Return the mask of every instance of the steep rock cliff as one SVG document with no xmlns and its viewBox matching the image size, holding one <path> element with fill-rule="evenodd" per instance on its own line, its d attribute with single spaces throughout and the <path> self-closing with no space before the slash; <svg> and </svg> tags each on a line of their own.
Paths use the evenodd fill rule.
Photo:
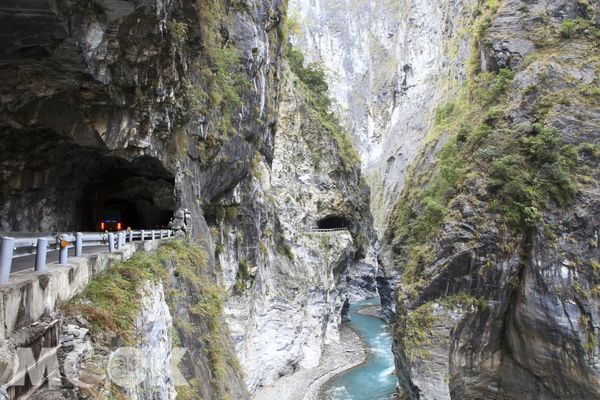
<svg viewBox="0 0 600 400">
<path fill-rule="evenodd" d="M 276 77 L 283 32 L 281 24 L 285 14 L 285 3 L 274 1 L 231 2 L 206 0 L 195 2 L 148 1 L 144 2 L 36 1 L 3 3 L 2 12 L 0 146 L 0 231 L 56 231 L 95 230 L 104 211 L 117 208 L 128 227 L 164 226 L 177 208 L 188 208 L 192 214 L 193 237 L 201 240 L 211 256 L 213 247 L 203 215 L 212 201 L 247 175 L 255 152 L 260 150 L 269 157 L 274 133 L 271 128 L 277 89 Z M 226 384 L 214 380 L 215 371 L 205 353 L 204 337 L 210 333 L 210 319 L 203 315 L 193 315 L 189 308 L 174 308 L 176 330 L 195 324 L 194 332 L 181 333 L 181 344 L 197 353 L 190 360 L 191 376 L 198 384 L 191 389 L 191 397 L 224 398 L 224 389 L 236 398 L 248 397 L 239 369 L 233 370 L 235 355 L 232 347 L 221 349 L 227 365 L 219 366 Z M 192 306 L 194 297 L 203 294 L 190 280 L 181 282 Z M 216 279 L 212 257 L 200 273 L 211 282 Z M 214 334 L 223 344 L 230 340 L 226 327 Z"/>
<path fill-rule="evenodd" d="M 595 399 L 599 397 L 597 272 L 599 252 L 597 247 L 599 194 L 598 187 L 598 136 L 600 132 L 598 113 L 598 4 L 584 1 L 505 1 L 477 3 L 468 26 L 473 48 L 466 83 L 436 111 L 435 126 L 413 168 L 385 236 L 402 276 L 397 292 L 397 320 L 394 347 L 400 385 L 399 397 L 409 399 Z"/>
<path fill-rule="evenodd" d="M 232 295 L 226 303 L 226 313 L 250 389 L 267 384 L 300 368 L 315 367 L 319 363 L 323 346 L 331 340 L 339 340 L 338 330 L 342 315 L 342 307 L 349 295 L 363 296 L 372 295 L 375 289 L 374 278 L 376 263 L 372 246 L 374 238 L 368 208 L 369 193 L 360 176 L 359 165 L 343 158 L 339 145 L 317 110 L 310 104 L 308 90 L 289 68 L 283 68 L 273 158 L 271 165 L 260 154 L 255 158 L 250 179 L 232 190 L 231 196 L 222 200 L 224 210 L 214 229 L 224 284 Z M 320 222 L 330 220 L 338 224 L 339 231 L 319 232 Z M 227 217 L 235 210 L 236 215 L 256 215 L 256 220 Z"/>
<path fill-rule="evenodd" d="M 404 187 L 406 177 L 433 123 L 435 110 L 445 97 L 454 93 L 455 83 L 464 80 L 464 63 L 469 54 L 470 39 L 463 27 L 471 11 L 472 1 L 353 1 L 345 0 L 308 2 L 303 0 L 291 0 L 289 6 L 293 41 L 304 51 L 309 61 L 323 66 L 326 71 L 334 106 L 343 124 L 352 134 L 363 163 L 363 172 L 372 193 L 370 206 L 376 231 L 382 237 L 389 224 L 390 217 Z M 383 313 L 387 320 L 392 319 L 395 307 L 394 292 L 399 273 L 393 266 L 394 255 L 384 241 L 378 247 L 379 268 L 377 282 L 382 301 Z"/>
<path fill-rule="evenodd" d="M 47 372 L 54 372 L 53 378 L 32 396 L 40 399 L 50 397 L 56 399 L 85 398 L 125 396 L 132 399 L 187 399 L 192 398 L 245 399 L 249 397 L 228 328 L 223 318 L 223 302 L 224 292 L 210 272 L 207 254 L 200 246 L 188 240 L 174 239 L 161 245 L 152 253 L 138 253 L 98 275 L 83 291 L 61 308 L 61 312 L 48 317 L 50 321 L 59 320 L 61 327 L 59 355 L 55 366 L 46 360 Z M 19 332 L 11 341 L 28 333 L 26 329 Z"/>
<path fill-rule="evenodd" d="M 431 128 L 433 111 L 450 87 L 449 81 L 462 78 L 462 62 L 468 53 L 468 41 L 459 32 L 467 1 L 404 1 L 344 0 L 324 1 L 290 0 L 289 14 L 296 27 L 292 32 L 292 38 L 307 56 L 308 61 L 318 63 L 325 68 L 338 112 L 344 125 L 351 131 L 362 158 L 364 172 L 372 192 L 371 208 L 377 232 L 383 233 L 387 225 L 387 219 L 402 190 L 407 170 L 417 155 L 427 131 Z"/>
<path fill-rule="evenodd" d="M 206 250 L 207 260 L 191 269 L 180 267 L 175 253 L 171 264 L 163 260 L 171 273 L 166 294 L 178 343 L 188 349 L 187 374 L 194 384 L 179 395 L 242 399 L 248 396 L 229 338 L 229 329 L 219 314 L 221 298 L 225 297 L 227 318 L 250 390 L 300 368 L 318 364 L 324 343 L 337 339 L 343 304 L 350 295 L 359 298 L 374 295 L 376 263 L 367 190 L 344 134 L 325 107 L 316 111 L 310 95 L 289 69 L 282 72 L 282 50 L 286 42 L 285 1 L 242 1 L 200 0 L 193 2 L 150 1 L 36 2 L 12 1 L 2 5 L 1 93 L 0 134 L 0 231 L 52 231 L 95 230 L 104 211 L 117 209 L 128 226 L 146 228 L 165 225 L 176 209 L 188 209 L 191 216 L 191 236 Z M 160 344 L 153 332 L 169 325 L 165 321 L 140 342 L 141 346 L 174 345 L 175 336 Z M 171 382 L 158 382 L 163 395 L 172 396 Z M 146 391 L 136 387 L 128 394 L 142 399 Z M 312 232 L 319 227 L 342 229 L 330 232 Z M 201 303 L 206 296 L 216 304 Z"/>
</svg>

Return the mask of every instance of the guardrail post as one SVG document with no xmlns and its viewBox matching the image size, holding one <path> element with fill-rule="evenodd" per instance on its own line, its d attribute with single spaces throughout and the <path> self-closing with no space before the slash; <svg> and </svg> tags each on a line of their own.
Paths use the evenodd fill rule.
<svg viewBox="0 0 600 400">
<path fill-rule="evenodd" d="M 142 230 L 141 229 L 140 236 L 142 242 L 145 241 L 145 232 L 146 231 Z"/>
<path fill-rule="evenodd" d="M 123 232 L 118 232 L 117 235 L 117 244 L 116 248 L 118 249 L 122 249 L 124 240 L 124 236 Z"/>
<path fill-rule="evenodd" d="M 35 271 L 40 272 L 45 272 L 46 261 L 48 242 L 47 238 L 38 238 L 37 242 L 36 255 Z"/>
<path fill-rule="evenodd" d="M 171 230 L 169 230 L 171 229 L 167 230 L 167 238 L 170 238 L 171 236 Z"/>
<path fill-rule="evenodd" d="M 75 256 L 77 257 L 81 257 L 82 255 L 83 249 L 83 233 L 79 232 L 77 232 L 75 236 L 76 236 L 75 247 Z"/>
<path fill-rule="evenodd" d="M 133 232 L 134 231 L 130 230 L 128 232 L 128 239 L 129 243 L 132 243 L 133 241 Z"/>
<path fill-rule="evenodd" d="M 62 265 L 66 265 L 68 262 L 68 241 L 64 240 L 60 240 L 59 260 L 59 264 Z"/>
<path fill-rule="evenodd" d="M 108 239 L 109 253 L 115 252 L 114 251 L 114 234 L 112 233 L 108 233 Z"/>
<path fill-rule="evenodd" d="M 151 232 L 151 240 L 155 240 L 155 232 L 153 229 Z"/>
<path fill-rule="evenodd" d="M 12 261 L 13 254 L 14 248 L 14 239 L 9 237 L 2 237 L 0 240 L 0 283 L 5 283 L 9 281 L 10 277 Z"/>
</svg>

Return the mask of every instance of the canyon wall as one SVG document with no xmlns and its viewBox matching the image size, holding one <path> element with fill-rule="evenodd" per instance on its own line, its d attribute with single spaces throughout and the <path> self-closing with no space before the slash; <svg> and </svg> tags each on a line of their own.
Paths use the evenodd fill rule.
<svg viewBox="0 0 600 400">
<path fill-rule="evenodd" d="M 412 399 L 595 399 L 600 395 L 598 364 L 597 236 L 599 223 L 595 211 L 598 207 L 598 77 L 598 4 L 582 1 L 506 1 L 478 3 L 467 26 L 473 44 L 464 85 L 437 109 L 434 127 L 409 176 L 384 238 L 402 275 L 397 290 L 397 310 L 395 351 L 401 398 Z"/>
<path fill-rule="evenodd" d="M 37 1 L 12 1 L 2 5 L 0 83 L 0 231 L 95 231 L 104 212 L 117 210 L 128 227 L 143 228 L 165 227 L 176 210 L 189 212 L 187 235 L 202 247 L 205 260 L 195 259 L 193 267 L 181 267 L 180 248 L 159 259 L 171 275 L 162 278 L 171 317 L 167 318 L 163 300 L 142 295 L 134 302 L 143 320 L 149 309 L 162 310 L 154 325 L 141 322 L 138 331 L 149 331 L 138 342 L 142 349 L 157 348 L 156 372 L 167 363 L 175 340 L 190 352 L 186 371 L 195 384 L 181 393 L 206 398 L 247 398 L 251 391 L 297 369 L 318 365 L 324 344 L 337 339 L 343 306 L 348 300 L 374 296 L 377 264 L 368 189 L 363 181 L 357 156 L 326 107 L 316 108 L 314 95 L 283 59 L 287 44 L 286 3 L 282 1 L 97 1 Z M 70 320 L 66 335 L 95 324 L 84 319 L 81 324 Z M 169 380 L 160 381 L 159 392 L 171 398 L 175 390 Z M 126 391 L 130 397 L 145 398 L 149 390 L 143 387 Z M 104 336 L 92 331 L 94 341 Z M 211 347 L 211 343 L 224 343 L 222 348 Z M 93 306 L 95 293 L 87 293 Z M 171 337 L 158 337 L 168 329 Z"/>
<path fill-rule="evenodd" d="M 381 272 L 377 282 L 389 318 L 396 303 L 395 346 L 400 399 L 549 398 L 598 398 L 596 273 L 598 222 L 593 210 L 598 208 L 597 171 L 598 121 L 597 108 L 598 76 L 598 4 L 586 1 L 437 1 L 433 2 L 305 1 L 290 1 L 290 16 L 298 22 L 292 37 L 311 61 L 324 65 L 342 121 L 353 133 L 373 195 L 371 207 L 380 239 Z"/>
<path fill-rule="evenodd" d="M 462 21 L 468 12 L 469 1 L 356 1 L 346 0 L 320 1 L 290 0 L 289 8 L 292 41 L 305 52 L 308 61 L 321 65 L 327 73 L 330 91 L 343 124 L 351 131 L 362 160 L 364 172 L 372 192 L 371 208 L 377 230 L 381 235 L 386 228 L 388 218 L 402 190 L 407 172 L 432 124 L 435 107 L 451 91 L 454 82 L 464 80 L 463 63 L 469 52 L 469 38 L 460 33 Z"/>
</svg>

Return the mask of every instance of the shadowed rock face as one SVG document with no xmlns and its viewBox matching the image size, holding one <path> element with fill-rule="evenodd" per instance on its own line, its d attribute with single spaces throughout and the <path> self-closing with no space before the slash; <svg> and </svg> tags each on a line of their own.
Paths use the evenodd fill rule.
<svg viewBox="0 0 600 400">
<path fill-rule="evenodd" d="M 175 206 L 174 184 L 175 158 L 171 137 L 174 122 L 179 111 L 174 94 L 178 89 L 183 66 L 168 38 L 165 25 L 170 12 L 168 4 L 134 4 L 126 1 L 95 4 L 84 2 L 13 1 L 2 4 L 0 67 L 1 84 L 0 151 L 2 162 L 0 201 L 0 230 L 55 230 L 94 229 L 92 214 L 100 214 L 104 201 L 99 199 L 94 186 L 103 185 L 105 199 L 115 187 L 126 182 L 137 184 L 140 191 L 147 189 L 146 195 L 132 195 L 131 202 L 146 201 L 152 207 L 172 212 Z M 151 181 L 171 190 L 157 196 L 150 191 Z"/>
<path fill-rule="evenodd" d="M 0 231 L 43 231 L 78 230 L 93 231 L 98 229 L 97 224 L 105 210 L 113 208 L 121 212 L 124 223 L 128 226 L 142 228 L 165 226 L 172 214 L 175 206 L 173 173 L 165 168 L 156 157 L 142 156 L 129 160 L 113 155 L 107 149 L 95 149 L 78 145 L 72 141 L 49 133 L 41 134 L 34 131 L 27 134 L 13 132 L 4 134 L 0 147 L 0 152 L 3 156 L 3 172 L 0 178 L 1 187 L 0 196 Z"/>
<path fill-rule="evenodd" d="M 397 288 L 397 314 L 395 350 L 401 399 L 600 399 L 599 330 L 598 298 L 595 289 L 600 282 L 597 270 L 600 253 L 598 241 L 600 194 L 598 187 L 598 157 L 590 152 L 600 137 L 600 112 L 597 102 L 580 95 L 590 83 L 597 88 L 598 74 L 597 42 L 591 36 L 558 34 L 565 21 L 580 18 L 598 24 L 598 5 L 556 0 L 528 3 L 503 1 L 477 45 L 481 71 L 494 73 L 502 68 L 510 68 L 515 75 L 507 90 L 508 102 L 500 103 L 507 127 L 533 136 L 533 125 L 538 122 L 554 129 L 559 142 L 575 149 L 577 195 L 567 206 L 561 206 L 552 199 L 542 211 L 539 222 L 527 228 L 507 226 L 490 205 L 493 200 L 493 185 L 481 178 L 468 179 L 447 204 L 450 212 L 433 235 L 423 242 L 423 259 L 410 253 L 410 238 L 396 236 L 391 228 L 384 243 L 392 248 L 400 271 L 417 265 L 414 277 L 403 278 Z M 441 145 L 427 147 L 415 167 L 417 176 L 429 170 Z M 473 150 L 479 154 L 493 147 L 481 145 Z M 492 136 L 503 131 L 492 125 Z M 491 162 L 506 154 L 490 155 Z M 442 134 L 441 144 L 448 139 Z"/>
<path fill-rule="evenodd" d="M 54 1 L 7 1 L 0 6 L 0 205 L 0 230 L 68 230 L 88 227 L 102 208 L 119 206 L 124 213 L 135 209 L 138 224 L 157 224 L 156 215 L 187 207 L 192 214 L 193 234 L 206 247 L 210 264 L 198 273 L 211 282 L 221 281 L 227 292 L 226 314 L 250 390 L 299 368 L 318 364 L 323 344 L 337 338 L 342 306 L 349 294 L 359 297 L 375 295 L 373 276 L 376 269 L 368 192 L 357 166 L 342 168 L 339 145 L 310 109 L 310 103 L 293 88 L 291 72 L 280 68 L 285 0 L 217 1 Z M 171 311 L 183 347 L 190 347 L 191 370 L 202 398 L 218 398 L 205 348 L 208 321 L 200 311 L 190 317 L 189 308 L 204 294 L 175 276 L 169 283 L 185 294 Z M 249 396 L 234 362 L 228 333 L 222 333 L 231 399 L 243 399 Z M 311 237 L 307 231 L 329 215 L 342 216 L 349 230 L 330 237 Z M 207 81 L 224 78 L 239 78 L 241 88 Z M 196 331 L 179 322 L 183 316 L 193 320 Z M 235 99 L 227 107 L 223 106 L 223 96 Z M 285 94 L 281 94 L 281 82 L 288 82 Z M 203 26 L 217 26 L 207 33 Z"/>
<path fill-rule="evenodd" d="M 202 215 L 205 208 L 247 177 L 254 154 L 260 151 L 268 158 L 272 156 L 274 115 L 277 87 L 276 80 L 281 42 L 278 27 L 285 9 L 279 0 L 246 2 L 246 7 L 231 8 L 228 1 L 216 2 L 208 15 L 200 13 L 195 2 L 107 0 L 96 1 L 70 1 L 21 0 L 3 2 L 0 6 L 0 225 L 0 231 L 17 230 L 36 231 L 90 229 L 102 208 L 119 206 L 132 212 L 140 225 L 162 225 L 165 216 L 180 207 L 191 210 L 194 236 L 202 238 L 211 256 L 214 248 Z M 229 66 L 245 78 L 249 86 L 231 112 L 232 129 L 223 136 L 219 130 L 222 110 L 205 102 L 203 111 L 190 105 L 190 93 L 197 87 L 207 87 L 207 76 L 215 71 L 200 73 L 198 63 L 206 58 L 208 38 L 201 37 L 200 28 L 212 20 L 220 21 L 216 41 L 229 44 L 240 57 Z M 206 356 L 200 354 L 192 360 L 194 374 L 204 398 L 216 397 Z M 248 396 L 239 372 L 229 364 L 225 366 L 233 398 L 242 399 Z M 194 347 L 196 339 L 182 335 L 182 346 Z M 198 152 L 209 136 L 213 141 L 210 152 Z M 213 257 L 205 279 L 216 280 Z M 207 324 L 198 316 L 201 336 Z M 226 347 L 227 357 L 234 359 L 231 348 Z M 223 342 L 230 340 L 225 332 Z"/>
</svg>

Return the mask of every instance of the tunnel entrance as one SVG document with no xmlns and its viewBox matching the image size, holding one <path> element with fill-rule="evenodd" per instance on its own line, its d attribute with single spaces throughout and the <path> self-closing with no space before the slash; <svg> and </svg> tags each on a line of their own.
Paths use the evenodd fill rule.
<svg viewBox="0 0 600 400">
<path fill-rule="evenodd" d="M 134 229 L 151 228 L 167 228 L 175 207 L 173 182 L 163 178 L 152 178 L 141 176 L 127 176 L 126 172 L 122 170 L 100 176 L 87 184 L 82 196 L 83 213 L 82 220 L 83 224 L 82 229 L 87 230 L 102 230 L 107 229 L 100 224 L 107 219 L 118 220 L 122 225 L 122 229 L 130 228 Z"/>
<path fill-rule="evenodd" d="M 349 220 L 343 217 L 335 215 L 331 215 L 321 219 L 317 223 L 317 229 L 342 229 L 349 228 L 350 224 Z"/>
<path fill-rule="evenodd" d="M 0 232 L 29 232 L 100 231 L 99 223 L 104 213 L 111 212 L 121 215 L 122 228 L 165 228 L 173 214 L 176 205 L 173 174 L 165 168 L 158 158 L 147 156 L 129 158 L 117 157 L 105 148 L 79 146 L 48 131 L 32 133 L 28 135 L 5 131 L 0 133 L 0 192 Z"/>
</svg>

